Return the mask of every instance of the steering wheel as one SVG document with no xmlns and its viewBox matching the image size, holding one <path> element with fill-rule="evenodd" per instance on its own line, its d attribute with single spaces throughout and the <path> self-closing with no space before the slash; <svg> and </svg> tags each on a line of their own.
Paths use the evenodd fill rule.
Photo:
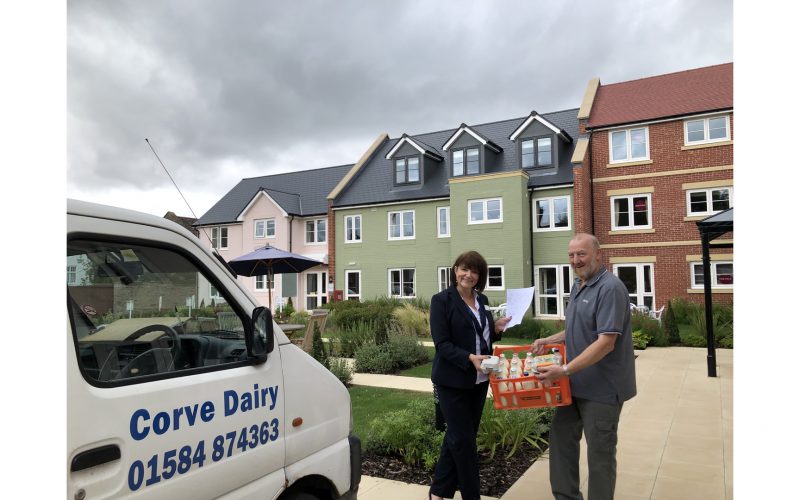
<svg viewBox="0 0 800 500">
<path fill-rule="evenodd" d="M 164 347 L 154 347 L 136 356 L 122 368 L 116 378 L 119 379 L 127 378 L 133 375 L 144 375 L 169 371 L 174 370 L 175 363 L 181 353 L 181 344 L 180 339 L 176 331 L 172 328 L 166 325 L 160 324 L 152 324 L 144 327 L 134 332 L 123 340 L 127 342 L 133 341 L 143 336 L 148 333 L 156 331 L 163 331 L 172 341 L 172 347 L 168 348 Z"/>
</svg>

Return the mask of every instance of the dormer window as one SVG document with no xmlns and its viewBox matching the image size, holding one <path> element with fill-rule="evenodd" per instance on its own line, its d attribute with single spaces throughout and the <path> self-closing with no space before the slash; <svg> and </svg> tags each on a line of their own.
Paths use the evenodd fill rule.
<svg viewBox="0 0 800 500">
<path fill-rule="evenodd" d="M 419 157 L 413 156 L 409 157 L 395 159 L 395 184 L 405 184 L 420 183 Z"/>
<path fill-rule="evenodd" d="M 452 175 L 454 177 L 458 176 L 480 174 L 480 153 L 478 147 L 473 148 L 469 148 L 454 150 L 452 153 L 452 166 L 453 170 Z"/>
<path fill-rule="evenodd" d="M 525 139 L 521 141 L 521 150 L 522 168 L 547 167 L 552 166 L 553 162 L 552 147 L 552 137 L 540 137 L 538 138 Z"/>
</svg>

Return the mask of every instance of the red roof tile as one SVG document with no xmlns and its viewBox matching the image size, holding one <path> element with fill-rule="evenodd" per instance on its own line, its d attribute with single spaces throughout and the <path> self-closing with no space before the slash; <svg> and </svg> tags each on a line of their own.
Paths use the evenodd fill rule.
<svg viewBox="0 0 800 500">
<path fill-rule="evenodd" d="M 733 108 L 733 62 L 608 85 L 600 85 L 597 91 L 590 115 L 588 127 L 593 128 L 644 121 L 716 110 Z"/>
</svg>

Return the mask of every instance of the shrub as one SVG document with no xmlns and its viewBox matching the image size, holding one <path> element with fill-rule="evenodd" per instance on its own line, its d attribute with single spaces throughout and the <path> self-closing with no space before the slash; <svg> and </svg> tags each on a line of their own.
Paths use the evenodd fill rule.
<svg viewBox="0 0 800 500">
<path fill-rule="evenodd" d="M 430 337 L 429 314 L 425 311 L 416 307 L 410 303 L 406 303 L 401 306 L 394 309 L 392 313 L 393 319 L 390 327 L 390 331 L 397 334 L 418 337 Z"/>
<path fill-rule="evenodd" d="M 707 343 L 705 338 L 697 335 L 690 334 L 682 336 L 682 341 L 683 345 L 690 347 L 706 347 Z"/>
<path fill-rule="evenodd" d="M 312 349 L 311 356 L 327 368 L 328 366 L 328 353 L 325 344 L 322 340 L 320 329 L 318 324 L 314 324 L 313 338 L 312 345 Z"/>
<path fill-rule="evenodd" d="M 638 349 L 642 350 L 646 349 L 648 343 L 652 340 L 651 337 L 644 333 L 640 330 L 637 330 L 632 333 L 632 337 L 634 349 Z"/>
<path fill-rule="evenodd" d="M 294 311 L 289 317 L 290 321 L 296 324 L 301 324 L 306 325 L 308 321 L 310 314 L 308 311 Z"/>
<path fill-rule="evenodd" d="M 338 355 L 344 357 L 353 357 L 356 350 L 364 345 L 374 343 L 374 335 L 375 327 L 373 323 L 369 322 L 359 322 L 352 326 L 338 330 L 332 339 L 332 345 L 336 346 Z"/>
<path fill-rule="evenodd" d="M 294 312 L 295 314 L 295 310 L 292 301 L 291 297 L 289 297 L 281 312 L 283 316 L 290 317 L 291 317 Z"/>
<path fill-rule="evenodd" d="M 679 298 L 671 300 L 670 304 L 674 311 L 675 319 L 676 323 L 686 324 L 690 324 L 691 320 L 690 318 L 694 311 L 702 310 L 702 305 Z"/>
<path fill-rule="evenodd" d="M 400 304 L 394 304 L 386 299 L 379 301 L 370 301 L 359 303 L 345 307 L 337 307 L 329 321 L 333 323 L 337 330 L 352 328 L 358 323 L 372 323 L 374 327 L 375 344 L 382 344 L 388 342 L 388 332 L 389 326 L 392 320 L 392 311 Z"/>
<path fill-rule="evenodd" d="M 678 323 L 677 322 L 671 300 L 667 305 L 662 320 L 663 327 L 667 334 L 668 342 L 673 345 L 682 343 L 679 333 Z"/>
<path fill-rule="evenodd" d="M 346 387 L 349 386 L 352 381 L 353 375 L 353 371 L 346 359 L 339 358 L 330 358 L 328 368 Z"/>
<path fill-rule="evenodd" d="M 669 345 L 668 337 L 665 331 L 658 321 L 646 315 L 638 313 L 631 314 L 631 331 L 640 331 L 649 338 L 647 345 L 652 345 L 662 347 Z"/>
<path fill-rule="evenodd" d="M 506 330 L 505 335 L 514 337 L 534 340 L 540 338 L 546 337 L 558 331 L 556 323 L 550 321 L 525 316 L 520 324 Z"/>
<path fill-rule="evenodd" d="M 541 444 L 546 442 L 542 436 L 548 432 L 553 413 L 553 408 L 528 409 L 511 411 L 495 409 L 491 401 L 487 400 L 477 435 L 477 448 L 488 453 L 487 461 L 491 461 L 499 449 L 507 450 L 506 458 L 512 457 L 522 443 L 526 442 L 532 446 L 541 449 Z"/>
<path fill-rule="evenodd" d="M 438 431 L 434 428 L 435 414 L 433 399 L 428 399 L 411 401 L 405 409 L 391 413 L 385 414 L 371 422 L 371 429 L 365 441 L 369 443 L 371 449 L 380 453 L 400 455 L 406 464 L 419 464 L 426 470 L 432 470 L 438 458 L 439 452 L 445 433 Z"/>
<path fill-rule="evenodd" d="M 363 373 L 391 373 L 393 370 L 393 362 L 391 353 L 386 345 L 367 344 L 356 350 L 354 354 L 355 362 L 355 371 Z"/>
<path fill-rule="evenodd" d="M 426 363 L 430 360 L 428 353 L 424 346 L 417 341 L 416 337 L 400 336 L 391 336 L 388 346 L 392 361 L 392 372 L 420 365 Z"/>
<path fill-rule="evenodd" d="M 728 306 L 715 306 L 712 310 L 712 326 L 714 334 L 715 344 L 721 347 L 733 347 L 733 334 L 732 309 Z M 690 324 L 694 329 L 697 335 L 703 338 L 705 343 L 707 338 L 706 317 L 704 310 L 697 310 L 690 317 Z"/>
</svg>

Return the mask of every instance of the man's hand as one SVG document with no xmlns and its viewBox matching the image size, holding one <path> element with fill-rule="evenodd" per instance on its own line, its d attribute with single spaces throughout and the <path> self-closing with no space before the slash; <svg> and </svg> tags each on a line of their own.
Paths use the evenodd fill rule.
<svg viewBox="0 0 800 500">
<path fill-rule="evenodd" d="M 535 368 L 538 372 L 537 378 L 542 381 L 545 386 L 548 386 L 554 382 L 566 376 L 561 365 L 551 364 L 549 365 L 542 366 Z"/>
<path fill-rule="evenodd" d="M 484 358 L 485 359 L 490 357 L 487 355 L 480 355 L 470 354 L 469 357 L 470 363 L 471 361 L 474 366 L 476 370 L 476 371 L 481 372 L 481 362 Z"/>
<path fill-rule="evenodd" d="M 544 345 L 550 344 L 549 339 L 545 338 L 541 338 L 535 340 L 531 345 L 531 349 L 533 354 L 537 355 L 546 354 L 547 350 Z"/>
</svg>

